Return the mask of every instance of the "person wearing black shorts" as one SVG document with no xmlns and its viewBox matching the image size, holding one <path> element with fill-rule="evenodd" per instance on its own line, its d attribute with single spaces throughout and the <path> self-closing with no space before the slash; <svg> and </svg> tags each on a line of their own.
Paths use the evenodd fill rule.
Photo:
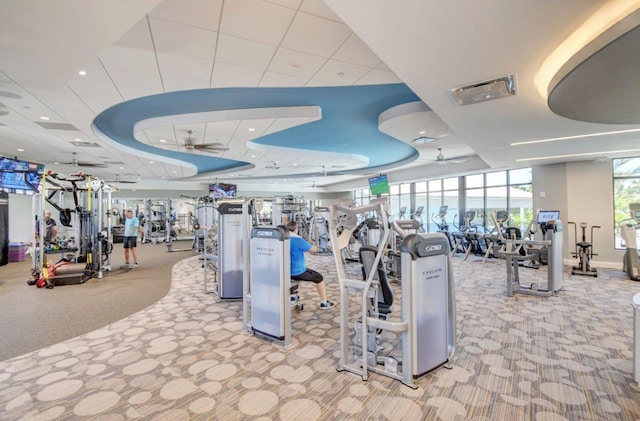
<svg viewBox="0 0 640 421">
<path fill-rule="evenodd" d="M 132 209 L 128 209 L 125 213 L 126 218 L 125 221 L 125 226 L 123 242 L 125 261 L 125 267 L 130 268 L 138 268 L 138 262 L 136 249 L 137 243 L 137 235 L 139 227 L 139 219 L 135 217 Z M 130 257 L 130 250 L 134 261 L 133 265 L 130 264 L 129 255 Z"/>
<path fill-rule="evenodd" d="M 290 238 L 291 272 L 291 280 L 309 281 L 315 283 L 317 291 L 321 300 L 319 306 L 322 310 L 331 308 L 335 305 L 331 301 L 327 300 L 325 286 L 323 276 L 318 272 L 307 268 L 306 265 L 304 253 L 309 252 L 313 253 L 317 252 L 317 247 L 298 235 L 297 224 L 295 221 L 289 221 L 286 226 L 291 233 Z"/>
</svg>

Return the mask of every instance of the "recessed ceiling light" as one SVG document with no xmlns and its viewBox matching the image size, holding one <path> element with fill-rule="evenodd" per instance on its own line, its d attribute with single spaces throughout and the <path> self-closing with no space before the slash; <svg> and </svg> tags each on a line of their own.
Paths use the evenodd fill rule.
<svg viewBox="0 0 640 421">
<path fill-rule="evenodd" d="M 15 149 L 19 152 L 24 152 L 24 149 L 20 148 Z"/>
<path fill-rule="evenodd" d="M 45 116 L 41 116 L 40 119 L 43 120 L 48 121 L 49 119 L 49 117 Z"/>
<path fill-rule="evenodd" d="M 159 142 L 164 143 L 168 142 L 167 141 L 166 139 L 159 139 Z"/>
<path fill-rule="evenodd" d="M 85 70 L 81 70 L 77 73 L 82 76 L 88 75 L 87 74 L 87 72 Z"/>
<path fill-rule="evenodd" d="M 178 172 L 175 170 L 173 170 L 172 173 L 174 173 L 174 174 Z"/>
<path fill-rule="evenodd" d="M 422 135 L 426 134 L 426 131 L 422 130 L 418 132 L 420 133 L 418 134 Z"/>
<path fill-rule="evenodd" d="M 298 166 L 298 163 L 293 163 L 293 166 L 296 167 Z"/>
<path fill-rule="evenodd" d="M 149 164 L 154 164 L 154 161 L 149 161 Z"/>
<path fill-rule="evenodd" d="M 120 170 L 124 170 L 124 167 L 120 166 L 119 168 Z"/>
<path fill-rule="evenodd" d="M 255 158 L 257 156 L 255 155 L 250 155 L 251 158 Z"/>
<path fill-rule="evenodd" d="M 59 162 L 54 162 L 53 164 L 55 165 L 59 165 Z"/>
<path fill-rule="evenodd" d="M 253 132 L 257 129 L 251 127 L 251 128 L 248 129 L 248 131 Z"/>
</svg>

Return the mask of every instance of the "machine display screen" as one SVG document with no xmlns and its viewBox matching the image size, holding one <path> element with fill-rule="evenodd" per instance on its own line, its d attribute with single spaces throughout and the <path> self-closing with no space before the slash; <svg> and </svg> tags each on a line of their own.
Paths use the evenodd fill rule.
<svg viewBox="0 0 640 421">
<path fill-rule="evenodd" d="M 558 211 L 540 211 L 538 215 L 538 219 L 537 221 L 539 224 L 546 223 L 553 220 L 558 220 L 560 212 Z"/>
</svg>

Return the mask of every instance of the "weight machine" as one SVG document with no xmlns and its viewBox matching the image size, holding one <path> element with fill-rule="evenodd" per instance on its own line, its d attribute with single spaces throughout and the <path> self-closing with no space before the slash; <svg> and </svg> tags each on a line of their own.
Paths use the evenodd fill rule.
<svg viewBox="0 0 640 421">
<path fill-rule="evenodd" d="M 104 263 L 109 268 L 112 248 L 109 239 L 108 231 L 104 230 L 103 193 L 104 183 L 100 180 L 82 172 L 66 176 L 48 170 L 42 177 L 42 192 L 33 195 L 33 212 L 36 216 L 36 230 L 34 244 L 32 277 L 27 283 L 49 288 L 60 285 L 82 284 L 92 277 L 103 278 Z M 54 243 L 44 244 L 44 234 L 46 230 L 46 223 L 44 218 L 45 202 L 54 207 L 59 213 L 59 221 L 62 226 L 73 229 L 73 234 L 68 240 L 65 235 Z M 64 198 L 65 194 L 72 194 L 73 208 L 65 207 Z M 58 201 L 53 200 L 57 196 Z"/>
<path fill-rule="evenodd" d="M 243 296 L 243 329 L 263 338 L 274 341 L 286 347 L 290 346 L 292 342 L 291 325 L 291 311 L 293 306 L 301 310 L 303 305 L 292 299 L 292 283 L 290 273 L 290 240 L 289 231 L 281 225 L 276 227 L 270 226 L 253 227 L 250 234 L 250 244 L 248 281 L 245 285 Z M 297 289 L 297 280 L 294 285 Z"/>
<path fill-rule="evenodd" d="M 506 240 L 498 255 L 505 258 L 507 266 L 506 289 L 505 295 L 511 297 L 516 293 L 540 296 L 550 296 L 563 289 L 563 278 L 564 274 L 563 257 L 563 225 L 558 211 L 540 211 L 538 215 L 538 222 L 541 228 L 544 238 L 543 240 L 511 239 Z M 533 258 L 535 254 L 523 253 L 523 247 L 543 246 L 548 248 L 548 264 L 547 283 L 546 287 L 542 287 L 536 283 L 525 285 L 520 282 L 518 269 L 519 263 Z"/>
<path fill-rule="evenodd" d="M 389 234 L 385 201 L 374 200 L 367 206 L 355 207 L 348 203 L 333 204 L 331 208 L 330 230 L 332 246 L 338 251 L 348 246 L 356 225 L 352 222 L 358 215 L 368 212 L 374 212 L 380 216 L 380 240 L 374 248 L 375 256 L 367 262 L 371 268 L 364 280 L 347 277 L 343 263 L 338 253 L 334 252 L 340 290 L 340 357 L 338 371 L 348 371 L 361 376 L 363 380 L 367 380 L 370 372 L 381 374 L 401 381 L 412 388 L 416 388 L 415 379 L 451 361 L 455 350 L 455 300 L 452 267 L 447 240 L 443 234 L 410 234 L 402 241 L 402 299 L 401 320 L 391 321 L 385 318 L 379 304 L 385 300 L 380 297 L 380 278 L 376 269 L 382 260 Z"/>
<path fill-rule="evenodd" d="M 578 266 L 573 266 L 571 273 L 574 275 L 583 275 L 597 277 L 598 273 L 596 268 L 591 267 L 591 261 L 592 257 L 598 255 L 593 252 L 593 237 L 594 229 L 598 229 L 602 227 L 593 225 L 591 228 L 591 242 L 586 241 L 586 231 L 588 224 L 584 222 L 580 222 L 582 237 L 581 241 L 578 241 L 577 228 L 577 224 L 574 222 L 568 222 L 568 225 L 574 225 L 575 251 L 571 253 L 573 257 L 579 259 Z"/>
</svg>

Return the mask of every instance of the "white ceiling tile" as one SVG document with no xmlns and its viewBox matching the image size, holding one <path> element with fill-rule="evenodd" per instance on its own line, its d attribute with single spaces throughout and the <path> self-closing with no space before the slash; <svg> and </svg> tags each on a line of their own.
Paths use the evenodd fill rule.
<svg viewBox="0 0 640 421">
<path fill-rule="evenodd" d="M 344 23 L 340 23 L 323 18 L 303 13 L 298 13 L 295 18 L 282 42 L 282 47 L 297 51 L 316 55 L 324 57 L 331 57 L 347 39 L 352 32 Z"/>
<path fill-rule="evenodd" d="M 368 67 L 347 63 L 335 60 L 330 60 L 314 75 L 309 84 L 312 85 L 321 85 L 319 84 L 340 86 L 341 85 L 349 85 L 360 79 L 371 69 Z"/>
<path fill-rule="evenodd" d="M 373 69 L 365 75 L 359 80 L 354 84 L 358 85 L 379 84 L 400 83 L 402 82 L 394 73 L 377 69 Z"/>
<path fill-rule="evenodd" d="M 170 74 L 173 76 L 182 76 L 193 79 L 206 80 L 207 82 L 210 80 L 213 64 L 212 60 L 208 60 L 184 56 L 177 55 L 158 52 L 157 56 L 158 60 L 158 64 L 164 79 L 166 74 Z"/>
<path fill-rule="evenodd" d="M 323 0 L 305 0 L 300 8 L 300 11 L 333 20 L 338 22 L 342 22 L 342 20 L 325 4 Z"/>
<path fill-rule="evenodd" d="M 127 47 L 143 49 L 152 49 L 152 42 L 147 19 L 145 17 L 128 30 L 114 45 L 126 46 Z"/>
<path fill-rule="evenodd" d="M 125 68 L 144 71 L 157 71 L 157 65 L 155 55 L 152 50 L 142 49 L 116 45 L 107 49 L 100 54 L 99 58 L 103 65 L 108 68 L 112 67 Z"/>
<path fill-rule="evenodd" d="M 206 128 L 206 137 L 207 141 L 215 141 L 212 139 L 231 139 L 236 131 L 238 126 L 240 122 L 237 120 L 228 120 L 230 121 L 211 122 L 207 123 Z"/>
<path fill-rule="evenodd" d="M 185 90 L 206 89 L 210 88 L 209 80 L 197 79 L 190 78 L 182 76 L 178 76 L 170 74 L 163 74 L 163 83 L 165 88 L 165 92 L 181 91 Z"/>
<path fill-rule="evenodd" d="M 220 33 L 216 55 L 216 60 L 222 62 L 262 70 L 266 68 L 271 60 L 276 50 L 275 46 L 254 41 L 252 41 Z"/>
<path fill-rule="evenodd" d="M 272 72 L 279 73 L 291 76 L 308 79 L 316 73 L 327 60 L 325 58 L 281 48 L 279 48 L 268 70 Z"/>
<path fill-rule="evenodd" d="M 157 51 L 205 59 L 213 59 L 216 47 L 217 33 L 215 32 L 156 19 L 150 20 L 153 39 Z"/>
<path fill-rule="evenodd" d="M 150 89 L 162 90 L 161 82 L 157 71 L 153 71 L 133 70 L 129 68 L 124 68 L 113 66 L 109 66 L 107 70 L 111 78 L 120 91 L 122 87 L 137 87 L 143 89 L 151 88 Z"/>
<path fill-rule="evenodd" d="M 352 33 L 345 43 L 342 45 L 332 58 L 339 60 L 370 67 L 375 67 L 382 62 L 379 57 L 364 44 L 361 39 Z"/>
<path fill-rule="evenodd" d="M 225 2 L 224 14 L 221 23 L 220 32 L 242 38 L 266 43 L 274 45 L 279 45 L 295 14 L 294 10 L 261 0 L 234 0 Z"/>
<path fill-rule="evenodd" d="M 293 86 L 298 87 L 303 86 L 307 83 L 308 79 L 270 72 L 266 72 L 263 77 L 261 81 L 259 86 L 264 87 L 288 87 Z"/>
<path fill-rule="evenodd" d="M 189 0 L 187 4 L 182 0 L 165 0 L 149 13 L 150 17 L 178 23 L 211 31 L 217 31 L 223 2 L 222 0 Z"/>
<path fill-rule="evenodd" d="M 215 65 L 213 73 L 212 82 L 224 84 L 224 86 L 247 87 L 256 87 L 262 76 L 262 71 L 260 71 L 246 67 L 217 62 Z"/>
<path fill-rule="evenodd" d="M 268 2 L 273 3 L 296 10 L 301 6 L 302 0 L 267 0 Z"/>
</svg>

